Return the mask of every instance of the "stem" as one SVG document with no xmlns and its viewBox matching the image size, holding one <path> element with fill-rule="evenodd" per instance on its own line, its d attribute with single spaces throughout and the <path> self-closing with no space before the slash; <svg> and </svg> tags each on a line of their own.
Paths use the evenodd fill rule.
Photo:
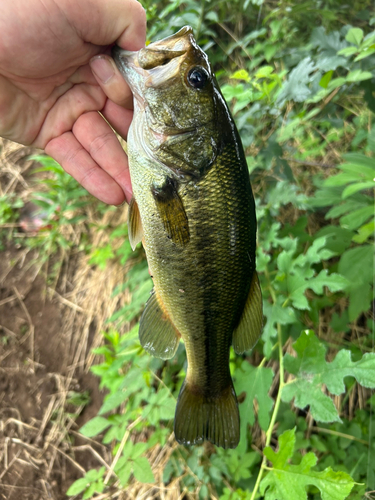
<svg viewBox="0 0 375 500">
<path fill-rule="evenodd" d="M 285 384 L 284 379 L 283 351 L 282 340 L 282 334 L 281 325 L 277 323 L 278 342 L 279 352 L 279 364 L 280 368 L 279 381 L 279 388 L 275 404 L 270 423 L 268 429 L 266 433 L 266 442 L 265 446 L 269 446 L 271 441 L 273 429 L 276 421 L 277 416 L 281 402 L 281 398 L 282 390 Z M 258 475 L 250 500 L 255 500 L 263 474 L 265 469 L 269 469 L 266 465 L 267 461 L 266 456 L 264 455 Z"/>
<path fill-rule="evenodd" d="M 369 442 L 355 437 L 354 436 L 343 433 L 329 429 L 314 426 L 310 428 L 313 431 L 320 432 L 328 434 L 335 436 L 346 438 L 346 439 L 359 442 L 365 445 L 369 446 Z"/>
<path fill-rule="evenodd" d="M 196 39 L 198 40 L 200 33 L 202 23 L 204 18 L 205 6 L 205 1 L 203 1 L 202 4 L 197 27 L 195 31 Z"/>
</svg>

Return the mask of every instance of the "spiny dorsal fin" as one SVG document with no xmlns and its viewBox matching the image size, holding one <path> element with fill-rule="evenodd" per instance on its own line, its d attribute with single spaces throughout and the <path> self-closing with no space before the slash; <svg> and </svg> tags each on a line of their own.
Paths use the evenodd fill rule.
<svg viewBox="0 0 375 500">
<path fill-rule="evenodd" d="M 138 205 L 133 196 L 129 205 L 128 214 L 128 231 L 129 241 L 132 248 L 134 251 L 137 244 L 142 241 L 143 235 L 143 229 L 139 209 Z"/>
<path fill-rule="evenodd" d="M 233 334 L 232 344 L 234 349 L 237 354 L 241 354 L 246 351 L 254 347 L 261 334 L 263 323 L 262 302 L 262 298 L 258 275 L 256 271 L 254 271 L 248 297 L 239 323 Z"/>
<path fill-rule="evenodd" d="M 147 302 L 143 313 L 140 320 L 139 335 L 140 342 L 143 348 L 153 356 L 163 359 L 169 359 L 173 357 L 178 347 L 180 336 L 167 314 L 164 312 L 162 307 L 159 303 L 156 293 L 153 291 L 151 296 Z"/>
<path fill-rule="evenodd" d="M 157 208 L 167 234 L 168 238 L 172 240 L 178 246 L 184 246 L 190 241 L 189 225 L 186 213 L 181 199 L 177 190 L 177 182 L 173 179 L 168 177 L 162 187 L 153 187 L 152 191 L 156 204 Z"/>
</svg>

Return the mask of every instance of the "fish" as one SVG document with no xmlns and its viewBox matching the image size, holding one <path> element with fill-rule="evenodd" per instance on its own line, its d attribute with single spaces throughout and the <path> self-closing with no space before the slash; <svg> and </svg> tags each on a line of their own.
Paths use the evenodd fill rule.
<svg viewBox="0 0 375 500">
<path fill-rule="evenodd" d="M 187 372 L 177 400 L 174 424 L 175 439 L 182 445 L 201 444 L 206 440 L 221 448 L 236 448 L 240 439 L 240 421 L 238 403 L 229 367 L 230 347 L 239 355 L 253 348 L 260 336 L 263 322 L 261 290 L 256 270 L 256 222 L 255 205 L 245 156 L 240 137 L 206 54 L 197 44 L 191 27 L 186 26 L 171 36 L 152 43 L 136 52 L 127 51 L 115 46 L 112 52 L 115 63 L 134 94 L 134 114 L 127 138 L 127 150 L 133 194 L 128 213 L 128 228 L 129 240 L 133 248 L 142 240 L 154 286 L 140 319 L 139 332 L 140 343 L 147 352 L 162 359 L 174 357 L 182 337 L 187 354 Z"/>
</svg>

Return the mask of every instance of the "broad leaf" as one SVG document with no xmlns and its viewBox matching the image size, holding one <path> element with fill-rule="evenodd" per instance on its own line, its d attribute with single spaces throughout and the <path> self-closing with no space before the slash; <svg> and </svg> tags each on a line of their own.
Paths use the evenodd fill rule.
<svg viewBox="0 0 375 500">
<path fill-rule="evenodd" d="M 266 357 L 270 356 L 274 343 L 272 338 L 277 336 L 277 331 L 275 326 L 276 322 L 282 325 L 293 324 L 296 320 L 295 311 L 290 307 L 282 307 L 284 299 L 282 296 L 278 296 L 277 303 L 273 304 L 266 302 L 263 303 L 263 313 L 267 320 L 262 333 L 262 340 L 265 342 L 264 347 L 264 353 Z"/>
<path fill-rule="evenodd" d="M 241 394 L 242 392 L 246 392 L 246 397 L 244 402 L 240 405 L 241 421 L 241 435 L 246 434 L 246 430 L 247 424 L 253 425 L 255 421 L 254 407 L 253 406 L 255 398 L 258 403 L 258 422 L 263 430 L 267 430 L 270 420 L 270 412 L 273 406 L 273 401 L 269 394 L 273 379 L 273 372 L 271 368 L 258 367 L 254 367 L 244 360 L 241 367 L 236 370 L 236 381 L 235 386 L 237 394 Z"/>
<path fill-rule="evenodd" d="M 348 42 L 353 44 L 357 46 L 359 46 L 363 38 L 364 34 L 362 29 L 358 28 L 351 28 L 348 32 L 345 38 Z"/>
<path fill-rule="evenodd" d="M 133 474 L 137 480 L 143 483 L 151 483 L 156 482 L 149 462 L 146 457 L 138 457 L 133 462 Z"/>
<path fill-rule="evenodd" d="M 80 430 L 80 431 L 83 435 L 87 437 L 91 437 L 95 436 L 100 433 L 112 424 L 105 418 L 98 416 L 92 419 L 85 424 Z"/>
<path fill-rule="evenodd" d="M 375 388 L 375 353 L 367 353 L 358 361 L 352 363 L 350 351 L 340 350 L 333 362 L 327 363 L 325 359 L 325 348 L 313 333 L 308 331 L 302 333 L 298 340 L 293 344 L 297 357 L 286 354 L 284 360 L 286 370 L 295 376 L 295 379 L 284 386 L 281 399 L 288 402 L 295 397 L 294 405 L 302 409 L 310 405 L 310 411 L 314 419 L 321 422 L 327 422 L 340 421 L 338 413 L 331 399 L 322 392 L 324 385 L 334 396 L 345 392 L 344 377 L 353 376 L 363 386 L 369 388 Z"/>
<path fill-rule="evenodd" d="M 295 442 L 295 429 L 284 432 L 279 438 L 279 449 L 276 453 L 269 447 L 265 448 L 264 453 L 273 466 L 269 473 L 262 481 L 260 485 L 260 490 L 261 494 L 265 494 L 265 500 L 307 500 L 307 488 L 311 485 L 319 489 L 322 500 L 344 500 L 350 493 L 354 485 L 353 479 L 347 474 L 341 471 L 335 472 L 329 467 L 320 472 L 311 469 L 317 464 L 317 457 L 311 452 L 304 455 L 299 465 L 292 465 L 287 462 L 293 457 Z"/>
<path fill-rule="evenodd" d="M 293 100 L 297 102 L 302 102 L 311 94 L 311 90 L 306 85 L 312 81 L 312 74 L 315 69 L 315 63 L 308 57 L 304 59 L 290 72 L 288 80 L 284 84 L 278 98 L 278 102 L 282 102 L 285 100 Z"/>
<path fill-rule="evenodd" d="M 348 74 L 346 78 L 348 82 L 357 82 L 365 80 L 372 78 L 372 73 L 368 71 L 356 70 L 354 70 Z"/>
</svg>

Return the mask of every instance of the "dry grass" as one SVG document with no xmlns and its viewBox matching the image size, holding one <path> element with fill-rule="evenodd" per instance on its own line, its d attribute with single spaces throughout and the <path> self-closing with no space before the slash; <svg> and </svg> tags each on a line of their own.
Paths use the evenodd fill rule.
<svg viewBox="0 0 375 500">
<path fill-rule="evenodd" d="M 72 479 L 83 476 L 89 469 L 106 465 L 106 482 L 113 478 L 113 468 L 120 455 L 113 457 L 109 447 L 79 435 L 77 421 L 85 406 L 73 407 L 69 403 L 70 392 L 76 389 L 78 381 L 87 374 L 95 359 L 91 350 L 102 343 L 101 331 L 106 328 L 105 321 L 132 298 L 127 292 L 113 296 L 114 287 L 124 282 L 127 269 L 114 260 L 109 262 L 104 270 L 89 264 L 89 256 L 82 251 L 65 251 L 41 264 L 37 253 L 26 248 L 15 252 L 0 272 L 0 289 L 9 287 L 15 275 L 20 276 L 20 281 L 28 284 L 26 291 L 13 287 L 12 293 L 0 302 L 0 306 L 17 302 L 26 322 L 27 332 L 21 339 L 19 333 L 3 325 L 0 317 L 0 330 L 11 343 L 0 350 L 0 374 L 26 380 L 31 377 L 37 387 L 25 387 L 35 401 L 43 401 L 38 416 L 32 411 L 21 414 L 18 405 L 2 405 L 5 393 L 0 398 L 0 499 L 61 499 Z M 41 275 L 43 284 L 40 299 L 40 309 L 46 303 L 53 303 L 56 314 L 61 316 L 61 329 L 55 333 L 55 344 L 64 345 L 61 355 L 64 359 L 60 370 L 45 370 L 45 366 L 36 359 L 35 335 L 39 335 L 25 302 Z M 0 196 L 14 193 L 26 203 L 30 198 L 34 183 L 31 174 L 34 163 L 27 158 L 33 151 L 8 141 L 0 141 Z M 117 481 L 108 493 L 96 496 L 97 499 L 136 499 L 146 498 L 177 499 L 183 496 L 177 480 L 165 488 L 162 479 L 162 471 L 176 445 L 172 435 L 164 447 L 155 446 L 149 455 L 156 481 L 154 485 L 146 485 L 133 480 L 125 492 L 119 489 Z M 126 221 L 126 207 L 107 212 L 99 218 L 94 205 L 87 208 L 85 221 L 72 227 L 62 227 L 66 238 L 78 245 L 83 231 L 89 231 L 88 239 L 95 248 L 109 242 L 110 229 Z M 17 363 L 7 367 L 3 364 L 23 348 L 27 364 Z M 7 224 L 7 229 L 20 238 L 26 237 L 18 229 L 18 223 Z M 48 272 L 58 263 L 53 280 L 46 280 Z M 126 432 L 123 443 L 132 437 L 132 424 Z M 130 325 L 125 324 L 121 327 L 126 331 Z M 87 388 L 80 383 L 80 390 Z M 110 243 L 120 245 L 121 241 Z"/>
<path fill-rule="evenodd" d="M 60 500 L 71 483 L 92 468 L 106 466 L 105 483 L 115 481 L 109 492 L 92 497 L 98 500 L 152 499 L 163 500 L 197 499 L 200 491 L 191 492 L 184 488 L 180 478 L 175 478 L 166 486 L 163 482 L 163 470 L 177 445 L 172 434 L 164 447 L 156 446 L 148 454 L 156 482 L 151 485 L 139 483 L 134 478 L 125 491 L 121 489 L 113 471 L 115 465 L 127 440 L 147 440 L 147 430 L 140 435 L 133 432 L 137 421 L 129 426 L 114 457 L 109 446 L 104 446 L 98 441 L 81 437 L 78 431 L 79 426 L 95 414 L 85 417 L 85 406 L 73 407 L 69 402 L 70 392 L 86 390 L 86 377 L 95 359 L 91 349 L 100 345 L 102 341 L 101 331 L 106 328 L 105 322 L 113 313 L 131 300 L 129 292 L 113 296 L 114 288 L 125 281 L 127 269 L 115 260 L 109 262 L 104 270 L 89 264 L 89 256 L 83 251 L 76 251 L 83 232 L 89 232 L 88 239 L 95 248 L 109 243 L 110 229 L 126 221 L 126 208 L 121 208 L 98 215 L 94 204 L 85 209 L 86 220 L 76 225 L 62 227 L 65 238 L 75 243 L 74 251 L 65 250 L 41 264 L 37 253 L 26 248 L 17 249 L 0 268 L 0 288 L 10 288 L 6 298 L 0 298 L 0 307 L 16 304 L 22 317 L 13 327 L 5 326 L 0 316 L 0 332 L 9 339 L 9 346 L 0 347 L 0 385 L 2 374 L 24 381 L 31 380 L 32 387 L 25 385 L 25 390 L 40 408 L 39 412 L 24 413 L 16 404 L 3 406 L 2 401 L 6 395 L 0 392 L 0 498 L 10 500 L 17 499 Z M 33 189 L 31 170 L 33 163 L 26 158 L 34 151 L 3 140 L 0 144 L 0 196 L 15 193 L 25 202 L 29 200 Z M 55 334 L 57 341 L 51 343 L 51 353 L 59 344 L 63 360 L 59 370 L 47 369 L 40 359 L 36 338 L 39 334 L 36 317 L 29 308 L 29 296 L 39 279 L 40 309 L 46 304 L 54 304 L 54 311 L 61 319 L 61 327 Z M 364 407 L 370 392 L 357 385 L 349 394 L 344 410 L 347 417 L 353 417 L 355 409 Z M 320 317 L 319 336 L 328 341 L 333 334 L 329 327 L 332 312 L 323 312 Z M 256 423 L 252 430 L 252 448 L 259 453 L 265 442 L 264 433 Z M 275 376 L 271 392 L 275 396 L 278 389 L 278 363 L 271 360 L 267 365 L 273 368 Z M 297 220 L 300 214 L 292 207 L 286 207 L 284 216 L 289 222 Z M 26 236 L 18 232 L 18 223 L 7 224 L 7 229 L 20 237 Z M 315 427 L 312 419 L 308 416 L 309 432 L 325 432 Z M 5 365 L 9 359 L 15 360 L 17 351 L 23 353 L 22 361 Z M 48 271 L 59 264 L 53 279 L 47 282 Z M 340 396 L 334 399 L 337 407 L 341 407 L 344 399 Z M 294 353 L 290 340 L 285 347 L 285 352 Z M 21 284 L 27 282 L 26 288 L 13 283 L 16 274 Z M 193 474 L 185 463 L 183 476 Z M 19 324 L 27 329 L 24 336 L 19 334 Z M 97 395 L 97 410 L 100 405 L 100 397 L 95 380 Z M 253 353 L 255 364 L 260 361 L 258 353 Z M 256 184 L 256 190 L 261 189 L 265 179 Z M 345 308 L 345 303 L 336 305 L 338 311 Z M 125 323 L 122 327 L 126 332 L 131 325 Z M 353 338 L 359 333 L 353 328 Z M 121 240 L 110 244 L 121 245 Z M 211 498 L 216 498 L 212 491 Z"/>
</svg>

